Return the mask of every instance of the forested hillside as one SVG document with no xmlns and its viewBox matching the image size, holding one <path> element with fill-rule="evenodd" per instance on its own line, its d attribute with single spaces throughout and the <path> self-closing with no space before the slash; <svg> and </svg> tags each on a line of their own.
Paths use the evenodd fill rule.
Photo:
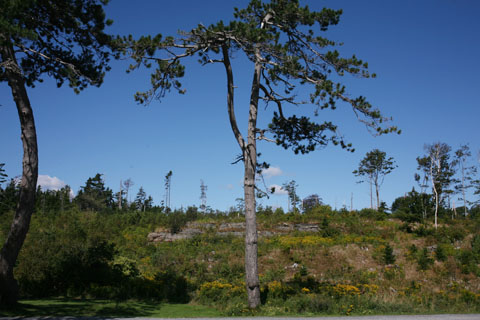
<svg viewBox="0 0 480 320">
<path fill-rule="evenodd" d="M 349 314 L 439 312 L 478 312 L 480 303 L 480 212 L 474 208 L 467 217 L 451 215 L 451 210 L 442 209 L 437 230 L 433 226 L 431 211 L 423 221 L 421 208 L 416 210 L 415 202 L 420 196 L 413 192 L 394 201 L 394 214 L 368 209 L 359 211 L 333 210 L 328 205 L 316 205 L 303 212 L 298 211 L 285 213 L 280 209 L 258 208 L 259 257 L 262 303 L 259 314 Z M 83 196 L 70 201 L 66 190 L 44 192 L 39 189 L 35 214 L 15 271 L 23 298 L 67 297 L 76 298 L 106 298 L 118 301 L 134 299 L 211 305 L 230 315 L 251 314 L 247 307 L 244 286 L 244 240 L 242 236 L 243 212 L 200 212 L 196 207 L 165 212 L 164 207 L 139 207 L 133 203 L 124 207 L 95 205 L 85 206 Z M 15 193 L 14 185 L 2 190 L 1 232 L 0 241 L 6 236 L 13 211 L 7 198 Z M 192 228 L 201 231 L 182 240 L 149 242 L 148 235 L 154 231 L 176 234 Z"/>
</svg>

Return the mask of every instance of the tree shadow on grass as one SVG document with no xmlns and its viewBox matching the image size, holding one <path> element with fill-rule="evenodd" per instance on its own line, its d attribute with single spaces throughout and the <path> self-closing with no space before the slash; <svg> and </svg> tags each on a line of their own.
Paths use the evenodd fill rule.
<svg viewBox="0 0 480 320">
<path fill-rule="evenodd" d="M 0 317 L 58 317 L 62 316 L 79 317 L 99 316 L 104 318 L 115 317 L 135 317 L 148 316 L 161 307 L 162 303 L 158 302 L 138 301 L 133 301 L 117 303 L 114 301 L 103 300 L 75 299 L 50 299 L 46 300 L 28 300 L 19 302 L 17 306 L 8 309 L 0 308 Z"/>
</svg>

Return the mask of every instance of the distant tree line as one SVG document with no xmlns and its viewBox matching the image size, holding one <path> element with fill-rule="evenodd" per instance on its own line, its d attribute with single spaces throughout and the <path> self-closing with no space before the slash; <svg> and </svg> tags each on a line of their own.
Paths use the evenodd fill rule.
<svg viewBox="0 0 480 320">
<path fill-rule="evenodd" d="M 153 209 L 153 198 L 147 195 L 142 186 L 138 191 L 134 201 L 129 202 L 126 196 L 115 196 L 111 188 L 106 187 L 101 174 L 97 173 L 94 177 L 89 177 L 76 196 L 74 196 L 70 187 L 66 186 L 58 190 L 52 190 L 44 189 L 40 186 L 37 187 L 35 207 L 35 212 L 45 213 L 52 212 L 63 212 L 76 207 L 80 210 L 101 212 L 126 211 L 144 211 Z M 11 179 L 3 188 L 0 184 L 0 215 L 10 210 L 14 210 L 19 197 L 20 188 L 16 179 Z M 157 211 L 161 211 L 164 207 L 155 207 Z M 121 206 L 118 205 L 121 201 Z"/>
<path fill-rule="evenodd" d="M 468 145 L 462 145 L 455 151 L 447 144 L 439 142 L 425 145 L 425 154 L 416 158 L 418 166 L 414 178 L 418 187 L 395 199 L 390 207 L 380 199 L 379 190 L 386 175 L 397 167 L 393 158 L 387 156 L 385 152 L 375 149 L 367 153 L 360 163 L 359 168 L 352 172 L 356 176 L 364 178 L 375 188 L 376 205 L 370 208 L 380 212 L 386 212 L 390 209 L 395 216 L 407 221 L 414 222 L 426 221 L 427 218 L 433 218 L 435 222 L 441 217 L 456 218 L 460 216 L 467 217 L 480 211 L 480 180 L 478 170 Z M 35 212 L 43 213 L 67 211 L 74 208 L 85 211 L 105 212 L 148 211 L 168 213 L 164 200 L 158 207 L 153 204 L 153 198 L 145 192 L 144 188 L 140 187 L 133 201 L 128 200 L 127 187 L 134 184 L 131 179 L 124 180 L 120 192 L 116 193 L 106 186 L 101 174 L 97 173 L 94 177 L 89 177 L 75 197 L 70 187 L 66 186 L 58 190 L 47 190 L 38 185 L 36 193 Z M 318 194 L 312 194 L 302 199 L 297 193 L 298 184 L 294 180 L 283 183 L 282 188 L 287 192 L 289 207 L 287 213 L 306 213 L 323 204 L 322 199 Z M 17 179 L 8 179 L 4 169 L 4 164 L 0 162 L 0 215 L 10 211 L 14 211 L 18 200 L 20 189 Z M 226 214 L 240 216 L 245 215 L 243 198 L 237 198 L 237 206 L 232 206 Z M 267 214 L 285 214 L 282 208 L 264 207 L 258 203 L 257 212 Z M 202 209 L 203 213 L 222 213 L 207 207 Z"/>
</svg>

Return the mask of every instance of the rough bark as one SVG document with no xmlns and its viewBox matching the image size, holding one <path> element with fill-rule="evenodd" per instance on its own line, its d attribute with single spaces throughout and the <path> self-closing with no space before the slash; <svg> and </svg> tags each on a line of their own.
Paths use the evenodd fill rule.
<svg viewBox="0 0 480 320">
<path fill-rule="evenodd" d="M 246 215 L 245 259 L 246 273 L 246 282 L 248 298 L 248 303 L 250 308 L 257 308 L 260 304 L 260 290 L 258 273 L 257 248 L 258 237 L 256 223 L 255 177 L 257 161 L 256 140 L 256 127 L 258 110 L 259 90 L 261 67 L 260 63 L 256 62 L 255 67 L 252 84 L 248 125 L 247 145 L 244 151 L 244 164 L 245 168 L 244 185 L 244 191 Z"/>
<path fill-rule="evenodd" d="M 6 240 L 0 252 L 0 304 L 9 305 L 15 304 L 18 299 L 18 286 L 13 274 L 13 270 L 15 263 L 28 231 L 31 217 L 34 209 L 38 171 L 38 156 L 36 132 L 33 114 L 25 86 L 24 80 L 20 72 L 12 46 L 5 45 L 0 47 L 2 62 L 7 62 L 10 67 L 4 69 L 6 73 L 13 97 L 17 107 L 21 128 L 21 138 L 23 145 L 23 167 L 22 178 L 20 184 L 20 189 L 19 200 L 16 209 L 15 215 Z"/>
</svg>

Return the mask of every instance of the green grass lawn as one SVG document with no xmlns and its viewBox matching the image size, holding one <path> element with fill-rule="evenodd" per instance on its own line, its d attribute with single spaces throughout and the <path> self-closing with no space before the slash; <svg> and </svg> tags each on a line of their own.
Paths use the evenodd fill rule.
<svg viewBox="0 0 480 320">
<path fill-rule="evenodd" d="M 106 300 L 93 300 L 87 299 L 83 300 L 63 299 L 50 299 L 48 300 L 22 300 L 16 308 L 8 310 L 0 309 L 0 316 L 91 316 L 114 317 L 166 317 L 170 318 L 201 317 L 217 317 L 222 316 L 221 312 L 213 308 L 189 304 L 174 304 L 151 302 L 129 301 L 117 303 Z"/>
</svg>

